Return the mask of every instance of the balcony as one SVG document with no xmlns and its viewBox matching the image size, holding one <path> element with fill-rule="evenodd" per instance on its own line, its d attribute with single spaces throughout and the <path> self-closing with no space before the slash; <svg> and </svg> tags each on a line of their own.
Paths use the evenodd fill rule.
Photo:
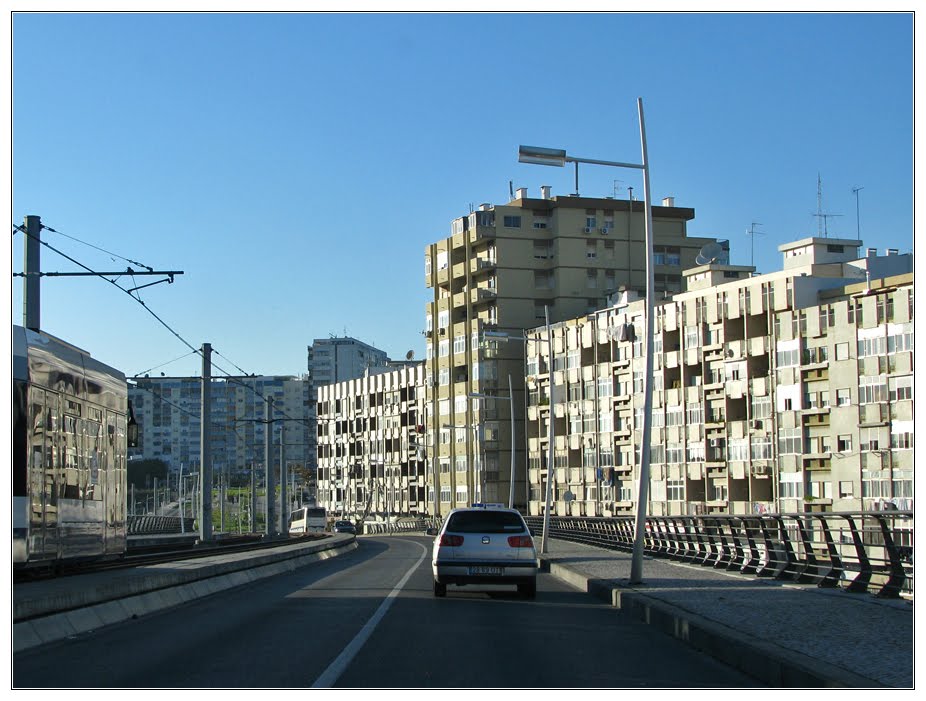
<svg viewBox="0 0 926 701">
<path fill-rule="evenodd" d="M 471 273 L 476 273 L 493 270 L 497 268 L 495 261 L 487 258 L 475 257 L 470 260 L 470 269 Z"/>
<path fill-rule="evenodd" d="M 497 300 L 497 294 L 494 289 L 484 288 L 478 288 L 470 290 L 470 300 L 472 304 L 488 303 Z"/>
<path fill-rule="evenodd" d="M 474 242 L 488 240 L 496 238 L 496 230 L 494 226 L 486 226 L 477 224 L 475 228 L 471 228 L 469 232 L 470 242 Z"/>
</svg>

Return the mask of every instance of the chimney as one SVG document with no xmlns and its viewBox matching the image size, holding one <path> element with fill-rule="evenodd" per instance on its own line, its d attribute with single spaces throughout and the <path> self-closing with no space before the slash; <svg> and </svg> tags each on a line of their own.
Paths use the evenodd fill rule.
<svg viewBox="0 0 926 701">
<path fill-rule="evenodd" d="M 890 256 L 898 255 L 899 249 L 893 248 L 888 248 L 886 249 L 886 253 L 889 257 Z"/>
<path fill-rule="evenodd" d="M 867 247 L 867 252 L 866 257 L 875 257 L 877 254 L 877 249 L 875 248 L 869 247 L 868 249 Z"/>
<path fill-rule="evenodd" d="M 544 185 L 540 187 L 541 191 L 541 197 L 546 200 L 551 198 L 551 186 Z"/>
<path fill-rule="evenodd" d="M 523 199 L 527 198 L 528 194 L 528 188 L 518 188 L 516 191 L 516 199 Z"/>
<path fill-rule="evenodd" d="M 662 206 L 667 207 L 674 207 L 674 197 L 665 197 L 662 201 Z"/>
<path fill-rule="evenodd" d="M 480 206 L 480 211 L 488 211 L 491 209 L 491 205 L 488 203 L 482 203 Z"/>
</svg>

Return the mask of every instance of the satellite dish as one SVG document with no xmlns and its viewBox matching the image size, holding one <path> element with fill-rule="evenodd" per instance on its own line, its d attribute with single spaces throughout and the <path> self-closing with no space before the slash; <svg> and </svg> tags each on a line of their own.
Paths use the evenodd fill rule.
<svg viewBox="0 0 926 701">
<path fill-rule="evenodd" d="M 723 248 L 717 242 L 711 242 L 702 247 L 696 257 L 697 264 L 702 265 L 712 264 L 718 260 L 723 252 Z"/>
<path fill-rule="evenodd" d="M 406 360 L 410 361 L 413 360 L 414 356 L 414 352 L 413 350 L 409 350 L 406 355 Z"/>
</svg>

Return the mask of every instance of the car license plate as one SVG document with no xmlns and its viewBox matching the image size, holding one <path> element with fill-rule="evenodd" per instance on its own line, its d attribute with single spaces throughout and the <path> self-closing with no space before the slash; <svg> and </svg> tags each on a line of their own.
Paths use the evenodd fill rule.
<svg viewBox="0 0 926 701">
<path fill-rule="evenodd" d="M 479 575 L 490 576 L 501 576 L 504 568 L 489 566 L 474 566 L 468 568 L 468 574 L 475 576 Z"/>
</svg>

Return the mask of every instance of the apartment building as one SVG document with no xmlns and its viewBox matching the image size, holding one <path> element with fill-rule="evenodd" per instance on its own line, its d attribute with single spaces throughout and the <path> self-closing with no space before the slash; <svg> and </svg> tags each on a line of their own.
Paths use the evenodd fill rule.
<svg viewBox="0 0 926 701">
<path fill-rule="evenodd" d="M 552 196 L 548 187 L 543 187 L 539 198 L 531 198 L 525 189 L 518 190 L 516 198 L 503 206 L 486 204 L 452 222 L 450 235 L 425 249 L 425 284 L 434 293 L 425 310 L 426 361 L 425 376 L 429 460 L 436 463 L 438 502 L 434 507 L 436 515 L 445 514 L 450 508 L 475 502 L 508 502 L 511 491 L 511 446 L 516 445 L 514 505 L 523 508 L 527 504 L 524 452 L 524 331 L 544 322 L 548 311 L 552 323 L 597 311 L 617 289 L 645 290 L 646 271 L 644 202 L 620 199 Z M 683 270 L 694 266 L 699 250 L 715 239 L 687 237 L 687 222 L 694 218 L 694 209 L 675 206 L 671 197 L 653 208 L 655 264 L 655 285 L 661 297 L 684 290 Z M 716 247 L 724 260 L 729 254 L 725 243 Z"/>
<path fill-rule="evenodd" d="M 290 474 L 306 465 L 309 440 L 308 411 L 309 385 L 307 379 L 293 376 L 234 376 L 213 379 L 211 383 L 212 411 L 211 451 L 214 473 L 240 473 L 264 462 L 266 398 L 273 397 L 274 405 L 271 442 L 274 447 L 273 460 L 278 464 L 281 443 Z M 129 384 L 129 395 L 139 427 L 139 447 L 129 449 L 129 456 L 163 460 L 173 472 L 196 470 L 200 459 L 201 377 L 142 377 Z"/>
<path fill-rule="evenodd" d="M 372 369 L 385 367 L 389 362 L 386 352 L 351 337 L 333 337 L 314 339 L 313 344 L 307 347 L 307 374 L 309 386 L 309 442 L 307 446 L 307 462 L 313 472 L 317 466 L 316 423 L 317 387 L 360 377 Z"/>
<path fill-rule="evenodd" d="M 420 363 L 403 363 L 391 369 L 379 369 L 358 378 L 318 387 L 317 423 L 318 428 L 318 502 L 330 512 L 350 518 L 391 518 L 429 514 L 428 504 L 434 501 L 433 491 L 428 490 L 435 482 L 428 478 L 426 454 L 422 443 L 424 428 L 421 424 L 424 411 L 424 366 Z"/>
<path fill-rule="evenodd" d="M 655 304 L 650 514 L 683 514 L 842 511 L 888 508 L 913 509 L 913 257 L 890 250 L 880 257 L 872 248 L 860 259 L 860 240 L 808 238 L 778 247 L 784 258 L 782 271 L 756 276 L 753 268 L 712 263 L 685 270 L 686 290 Z M 552 412 L 554 435 L 553 513 L 583 516 L 626 515 L 635 511 L 644 405 L 644 300 L 625 293 L 612 306 L 553 325 L 553 362 L 544 326 L 527 331 L 527 446 L 529 462 L 529 513 L 543 513 L 548 469 L 548 424 Z"/>
</svg>

